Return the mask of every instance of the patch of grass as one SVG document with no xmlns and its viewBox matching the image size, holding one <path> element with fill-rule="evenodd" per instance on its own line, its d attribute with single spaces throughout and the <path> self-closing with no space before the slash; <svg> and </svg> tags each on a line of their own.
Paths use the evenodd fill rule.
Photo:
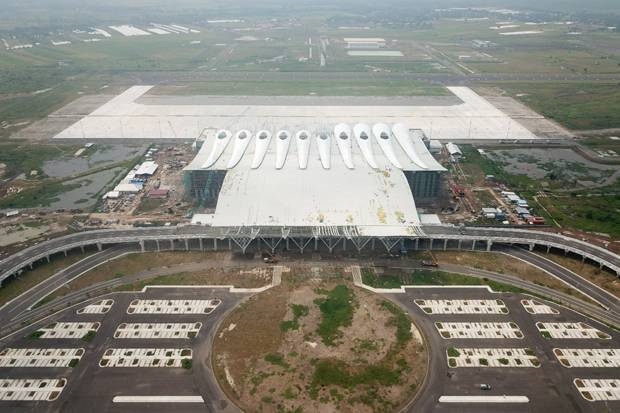
<svg viewBox="0 0 620 413">
<path fill-rule="evenodd" d="M 289 364 L 287 363 L 282 355 L 278 353 L 268 353 L 264 358 L 264 360 L 271 364 L 279 366 L 284 368 L 288 368 Z"/>
<path fill-rule="evenodd" d="M 76 366 L 78 364 L 79 360 L 80 359 L 75 358 L 73 359 L 71 359 L 68 366 L 72 368 Z"/>
<path fill-rule="evenodd" d="M 186 358 L 184 360 L 183 358 L 181 362 L 182 368 L 190 370 L 192 367 L 192 359 Z"/>
<path fill-rule="evenodd" d="M 89 330 L 81 339 L 84 341 L 89 342 L 93 340 L 96 334 L 96 331 L 94 330 Z"/>
<path fill-rule="evenodd" d="M 480 278 L 459 274 L 430 270 L 417 270 L 407 275 L 383 275 L 379 277 L 371 278 L 369 277 L 362 281 L 367 285 L 377 288 L 397 288 L 404 285 L 487 285 L 497 292 L 502 292 L 525 293 L 526 291 L 520 288 L 509 285 L 484 278 Z"/>
<path fill-rule="evenodd" d="M 29 339 L 39 339 L 44 333 L 44 331 L 38 330 L 35 331 L 31 333 L 26 337 Z"/>
<path fill-rule="evenodd" d="M 581 195 L 576 193 L 568 196 L 559 196 L 540 198 L 539 201 L 549 212 L 558 223 L 562 226 L 587 231 L 606 233 L 615 239 L 620 239 L 620 214 L 616 211 L 620 210 L 620 195 L 593 194 L 589 196 Z"/>
<path fill-rule="evenodd" d="M 319 360 L 316 364 L 311 386 L 316 389 L 325 386 L 334 385 L 346 388 L 352 388 L 359 385 L 364 385 L 379 384 L 385 386 L 397 385 L 400 381 L 400 372 L 383 365 L 370 365 L 356 372 L 351 372 L 349 367 L 345 362 L 338 360 Z"/>
<path fill-rule="evenodd" d="M 317 334 L 321 337 L 324 344 L 331 346 L 335 345 L 335 341 L 343 334 L 339 329 L 350 325 L 352 320 L 355 306 L 354 294 L 350 288 L 344 285 L 339 285 L 330 291 L 326 292 L 326 297 L 316 299 L 315 302 L 319 307 L 322 314 L 322 319 L 317 330 Z"/>
<path fill-rule="evenodd" d="M 396 327 L 396 333 L 395 333 L 397 342 L 399 345 L 403 345 L 412 339 L 411 326 L 411 322 L 408 316 L 403 310 L 392 303 L 387 301 L 382 301 L 381 306 L 385 309 L 392 313 L 393 317 L 389 318 L 388 325 Z"/>
<path fill-rule="evenodd" d="M 453 347 L 449 347 L 447 350 L 447 353 L 449 357 L 458 357 L 460 356 L 460 352 Z"/>
<path fill-rule="evenodd" d="M 505 83 L 500 86 L 509 92 L 524 103 L 545 116 L 555 120 L 570 129 L 601 129 L 617 127 L 620 123 L 620 83 L 558 83 L 548 82 L 538 83 Z"/>
<path fill-rule="evenodd" d="M 1 199 L 0 200 L 0 208 L 29 208 L 43 206 L 48 206 L 59 199 L 59 197 L 62 193 L 67 192 L 80 187 L 82 185 L 78 183 L 70 184 L 64 184 L 59 181 L 48 181 L 43 185 L 37 186 L 32 188 L 26 189 L 14 195 Z"/>
<path fill-rule="evenodd" d="M 293 313 L 293 320 L 285 320 L 280 323 L 280 327 L 281 331 L 285 332 L 289 330 L 299 330 L 299 325 L 298 320 L 302 317 L 307 316 L 309 312 L 309 308 L 307 306 L 296 304 L 292 304 L 291 306 Z"/>
</svg>

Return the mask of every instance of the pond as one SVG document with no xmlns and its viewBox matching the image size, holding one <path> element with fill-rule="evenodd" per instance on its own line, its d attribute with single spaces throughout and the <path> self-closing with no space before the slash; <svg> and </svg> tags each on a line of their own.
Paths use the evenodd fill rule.
<svg viewBox="0 0 620 413">
<path fill-rule="evenodd" d="M 46 161 L 42 167 L 43 171 L 47 176 L 57 178 L 64 178 L 85 172 L 93 168 L 102 166 L 113 163 L 131 159 L 145 152 L 147 145 L 137 145 L 115 144 L 113 145 L 98 145 L 93 148 L 86 149 L 86 155 L 76 157 L 72 155 L 52 160 Z"/>
</svg>

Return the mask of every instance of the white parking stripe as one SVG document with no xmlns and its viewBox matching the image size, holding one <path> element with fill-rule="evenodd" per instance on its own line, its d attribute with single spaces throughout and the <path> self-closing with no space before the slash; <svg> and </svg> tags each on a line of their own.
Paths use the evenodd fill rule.
<svg viewBox="0 0 620 413">
<path fill-rule="evenodd" d="M 52 401 L 58 398 L 66 384 L 66 379 L 62 378 L 58 379 L 0 379 L 0 400 L 5 401 Z"/>
<path fill-rule="evenodd" d="M 580 349 L 554 348 L 553 352 L 562 365 L 567 368 L 576 367 L 598 368 L 603 367 L 609 367 L 616 368 L 620 367 L 620 349 Z"/>
<path fill-rule="evenodd" d="M 611 339 L 611 336 L 583 322 L 573 323 L 549 323 L 537 322 L 536 327 L 544 337 L 558 339 Z"/>
<path fill-rule="evenodd" d="M 413 301 L 427 314 L 507 314 L 509 313 L 508 309 L 502 300 L 431 300 L 417 299 Z"/>
<path fill-rule="evenodd" d="M 84 348 L 60 348 L 56 349 L 38 348 L 32 348 L 18 349 L 8 348 L 0 351 L 0 367 L 69 367 L 73 360 L 79 361 L 84 353 Z"/>
<path fill-rule="evenodd" d="M 171 339 L 169 338 L 184 339 L 193 338 L 197 336 L 199 331 L 203 323 L 123 323 L 118 326 L 114 334 L 114 338 L 125 339 L 129 339 L 133 338 L 140 339 Z"/>
<path fill-rule="evenodd" d="M 551 307 L 536 300 L 525 299 L 521 300 L 521 304 L 528 313 L 533 314 L 555 314 L 555 315 L 559 314 L 559 311 Z"/>
<path fill-rule="evenodd" d="M 106 350 L 99 364 L 102 367 L 183 367 L 183 360 L 192 360 L 192 350 L 188 348 L 111 348 Z"/>
<path fill-rule="evenodd" d="M 76 314 L 104 314 L 108 312 L 111 308 L 114 302 L 111 298 L 106 300 L 102 300 L 77 310 Z"/>
<path fill-rule="evenodd" d="M 620 400 L 620 379 L 591 379 L 575 378 L 573 382 L 582 396 L 589 401 L 616 401 Z"/>
<path fill-rule="evenodd" d="M 221 304 L 221 300 L 217 299 L 211 300 L 135 300 L 131 302 L 127 310 L 127 314 L 209 314 L 217 308 Z"/>
<path fill-rule="evenodd" d="M 434 322 L 435 326 L 442 338 L 447 339 L 522 339 L 524 336 L 517 324 L 505 322 L 500 323 L 488 322 L 481 323 L 475 322 L 460 322 L 456 323 L 450 322 Z"/>
<path fill-rule="evenodd" d="M 451 348 L 447 350 L 448 365 L 453 368 L 458 367 L 540 367 L 540 362 L 532 350 L 528 348 Z"/>
<path fill-rule="evenodd" d="M 38 330 L 34 333 L 40 333 L 41 338 L 71 339 L 76 338 L 78 339 L 83 337 L 91 331 L 97 331 L 101 324 L 97 322 L 56 322 Z"/>
</svg>

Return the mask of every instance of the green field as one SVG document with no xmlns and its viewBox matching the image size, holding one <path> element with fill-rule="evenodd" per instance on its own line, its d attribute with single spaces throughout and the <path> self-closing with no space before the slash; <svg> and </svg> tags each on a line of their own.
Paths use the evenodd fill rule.
<svg viewBox="0 0 620 413">
<path fill-rule="evenodd" d="M 503 83 L 499 86 L 513 96 L 538 112 L 570 129 L 580 130 L 614 128 L 620 127 L 620 83 L 562 83 L 548 82 L 546 83 Z"/>
</svg>

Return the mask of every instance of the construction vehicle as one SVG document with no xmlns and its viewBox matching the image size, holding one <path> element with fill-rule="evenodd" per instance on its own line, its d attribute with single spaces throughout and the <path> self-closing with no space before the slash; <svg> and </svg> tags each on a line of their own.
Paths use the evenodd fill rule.
<svg viewBox="0 0 620 413">
<path fill-rule="evenodd" d="M 267 252 L 263 252 L 262 255 L 263 262 L 269 264 L 273 264 L 278 262 L 274 254 Z"/>
<path fill-rule="evenodd" d="M 438 267 L 438 263 L 435 257 L 432 252 L 432 251 L 429 250 L 428 252 L 430 256 L 431 259 L 429 260 L 423 260 L 421 263 L 422 266 L 429 267 Z"/>
</svg>

